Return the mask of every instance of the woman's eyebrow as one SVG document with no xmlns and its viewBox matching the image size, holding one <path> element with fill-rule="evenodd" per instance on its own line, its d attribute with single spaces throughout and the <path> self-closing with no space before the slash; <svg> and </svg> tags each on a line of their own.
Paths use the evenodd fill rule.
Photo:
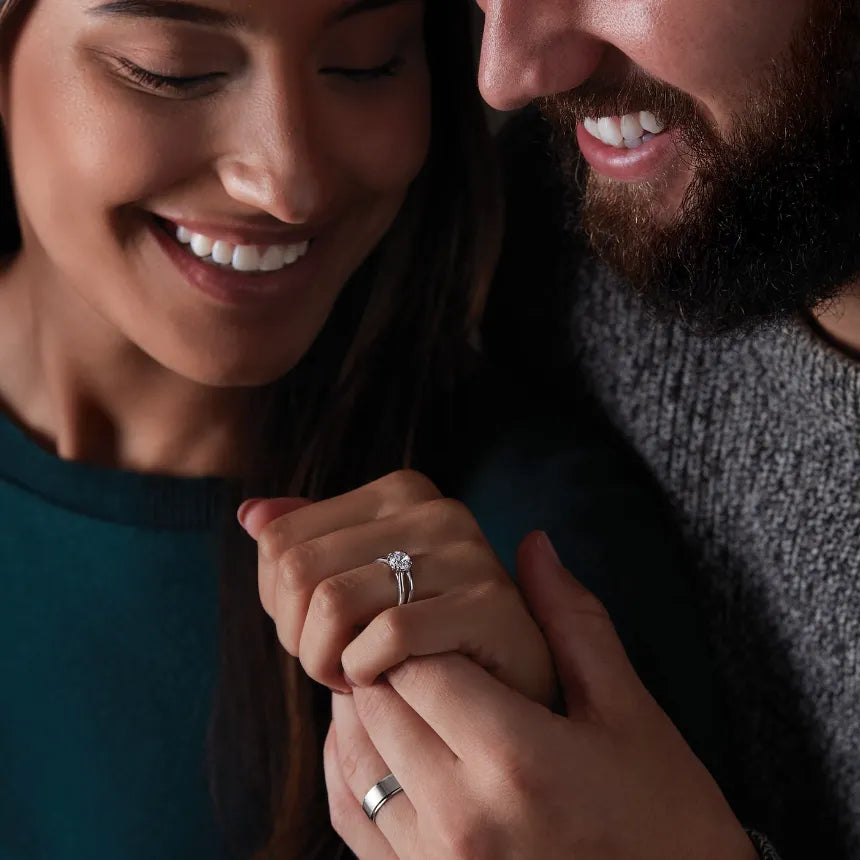
<svg viewBox="0 0 860 860">
<path fill-rule="evenodd" d="M 110 0 L 89 9 L 88 12 L 95 15 L 164 19 L 187 22 L 205 26 L 233 29 L 244 29 L 247 25 L 244 19 L 237 15 L 224 12 L 205 6 L 179 0 Z"/>
</svg>

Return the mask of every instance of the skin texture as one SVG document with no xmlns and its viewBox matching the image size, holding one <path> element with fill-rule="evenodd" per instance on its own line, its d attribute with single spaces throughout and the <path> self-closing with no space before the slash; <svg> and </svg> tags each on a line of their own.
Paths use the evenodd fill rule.
<svg viewBox="0 0 860 860">
<path fill-rule="evenodd" d="M 281 3 L 212 1 L 210 9 L 242 13 L 245 22 L 234 29 L 91 13 L 92 0 L 37 0 L 5 61 L 0 102 L 19 195 L 25 249 L 0 277 L 0 340 L 6 372 L 0 380 L 0 397 L 21 422 L 64 457 L 133 469 L 181 474 L 240 472 L 235 452 L 242 440 L 236 424 L 249 388 L 270 382 L 290 370 L 313 342 L 345 282 L 388 230 L 425 159 L 429 144 L 429 83 L 423 47 L 421 3 L 407 1 L 332 24 L 335 0 Z M 146 225 L 151 212 L 165 217 L 280 230 L 312 229 L 324 251 L 311 287 L 290 291 L 273 300 L 239 307 L 217 302 L 189 286 L 168 260 Z M 154 92 L 131 80 L 121 64 L 124 59 L 160 75 L 220 75 L 185 93 Z M 398 55 L 403 61 L 394 76 L 358 81 L 329 69 L 378 67 Z"/>
<path fill-rule="evenodd" d="M 727 182 L 717 187 L 730 197 L 701 196 L 699 167 L 733 172 L 743 165 L 762 176 L 772 161 L 786 161 L 800 149 L 792 135 L 794 111 L 790 49 L 813 13 L 833 17 L 836 4 L 799 0 L 713 3 L 698 0 L 478 0 L 486 15 L 480 76 L 481 93 L 492 106 L 504 110 L 522 106 L 534 99 L 564 97 L 573 105 L 579 93 L 595 89 L 611 94 L 631 73 L 681 94 L 708 135 L 707 155 L 679 142 L 654 179 L 628 184 L 588 169 L 584 222 L 600 253 L 663 309 L 678 311 L 705 330 L 738 327 L 746 321 L 810 311 L 833 341 L 853 355 L 860 349 L 860 301 L 856 287 L 857 269 L 854 261 L 839 268 L 829 261 L 842 258 L 845 238 L 832 225 L 855 223 L 852 201 L 835 199 L 854 176 L 851 166 L 840 165 L 833 181 L 818 183 L 816 162 L 838 164 L 839 135 L 823 135 L 795 169 L 765 177 L 754 198 L 774 190 L 769 202 L 751 206 L 745 221 L 727 222 L 725 231 L 707 233 L 719 205 L 732 209 L 743 202 L 744 178 L 735 189 Z M 781 201 L 798 214 L 781 247 L 775 238 L 755 266 L 734 270 L 731 265 L 730 237 L 739 228 L 747 234 L 775 220 Z M 721 291 L 744 302 L 744 284 L 762 283 L 761 293 L 731 316 L 722 308 L 697 305 L 697 296 L 708 292 L 708 274 L 685 295 L 684 267 L 707 273 L 711 269 L 729 273 Z M 696 233 L 703 233 L 702 246 L 729 249 L 688 259 L 675 271 L 652 264 L 655 259 L 671 260 L 697 240 Z M 673 232 L 664 246 L 662 230 L 676 217 L 696 224 L 690 232 Z M 790 252 L 808 240 L 822 249 L 819 257 L 795 258 Z M 824 108 L 815 94 L 802 106 L 814 126 Z M 833 216 L 805 214 L 815 200 L 825 201 Z M 856 105 L 855 83 L 845 83 L 844 104 Z M 786 130 L 786 144 L 768 154 L 771 138 Z M 782 305 L 769 307 L 766 298 L 783 284 Z M 565 147 L 578 148 L 571 128 L 565 129 Z M 784 286 L 794 271 L 802 272 L 791 291 Z M 821 52 L 816 47 L 803 62 L 813 66 Z M 857 66 L 851 54 L 840 60 L 849 71 Z M 626 110 L 650 109 L 648 104 L 625 105 Z M 685 194 L 695 191 L 690 207 L 684 210 Z M 674 284 L 659 293 L 656 283 Z M 806 175 L 805 185 L 791 174 Z M 769 261 L 785 259 L 783 268 Z M 850 123 L 857 111 L 849 106 Z"/>
</svg>

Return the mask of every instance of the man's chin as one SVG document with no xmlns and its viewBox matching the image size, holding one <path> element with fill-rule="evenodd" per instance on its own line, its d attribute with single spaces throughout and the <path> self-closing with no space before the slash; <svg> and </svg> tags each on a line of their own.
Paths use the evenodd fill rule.
<svg viewBox="0 0 860 860">
<path fill-rule="evenodd" d="M 622 224 L 634 221 L 641 228 L 647 225 L 647 229 L 666 229 L 679 217 L 692 182 L 692 172 L 688 167 L 679 165 L 670 173 L 648 183 L 625 183 L 606 177 L 590 167 L 583 207 L 599 206 L 610 219 L 614 213 L 617 223 Z"/>
</svg>

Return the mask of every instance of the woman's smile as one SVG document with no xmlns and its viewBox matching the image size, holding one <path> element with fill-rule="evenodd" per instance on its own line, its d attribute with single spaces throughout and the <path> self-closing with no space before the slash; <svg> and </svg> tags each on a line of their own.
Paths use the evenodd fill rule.
<svg viewBox="0 0 860 860">
<path fill-rule="evenodd" d="M 285 238 L 279 243 L 252 244 L 252 237 L 248 231 L 206 226 L 206 232 L 192 231 L 188 226 L 156 217 L 150 221 L 150 229 L 162 251 L 189 285 L 222 304 L 237 306 L 277 300 L 308 290 L 313 285 L 320 251 L 326 244 L 323 236 L 290 241 Z"/>
<path fill-rule="evenodd" d="M 243 230 L 236 234 L 226 235 L 226 230 L 217 227 L 196 229 L 181 221 L 168 220 L 165 226 L 175 231 L 175 238 L 182 244 L 188 246 L 195 256 L 214 265 L 229 267 L 241 272 L 268 272 L 277 271 L 293 264 L 307 254 L 314 231 L 306 231 L 310 237 L 302 240 L 296 236 L 269 237 L 268 240 L 260 235 L 250 236 Z"/>
</svg>

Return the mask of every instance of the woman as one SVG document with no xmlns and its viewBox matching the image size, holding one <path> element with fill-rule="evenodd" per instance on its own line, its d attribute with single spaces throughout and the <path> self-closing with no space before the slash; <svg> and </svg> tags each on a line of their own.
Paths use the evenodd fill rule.
<svg viewBox="0 0 860 860">
<path fill-rule="evenodd" d="M 438 571 L 417 570 L 416 596 L 457 588 L 475 593 L 457 622 L 424 600 L 427 651 L 457 647 L 450 636 L 483 612 L 517 641 L 517 649 L 482 655 L 502 677 L 544 701 L 552 696 L 552 673 L 545 645 L 467 509 L 444 501 L 429 480 L 399 471 L 436 445 L 496 254 L 495 194 L 480 106 L 472 88 L 467 8 L 463 3 L 219 0 L 198 4 L 160 0 L 7 0 L 2 7 L 2 113 L 10 173 L 2 201 L 4 267 L 0 276 L 0 477 L 2 605 L 0 853 L 6 856 L 95 857 L 334 856 L 319 773 L 328 699 L 283 652 L 258 600 L 254 548 L 234 522 L 240 500 L 270 495 L 328 499 L 355 489 L 344 525 L 398 511 L 396 526 L 370 541 L 346 540 L 337 567 L 380 585 L 356 624 L 366 624 L 395 597 L 394 579 L 373 559 L 391 550 L 442 548 Z M 350 689 L 339 669 L 344 627 L 335 624 L 302 650 L 294 630 L 281 635 L 312 675 L 335 689 Z M 297 596 L 325 617 L 326 605 L 307 581 Z M 371 648 L 354 670 L 385 669 Z M 216 633 L 219 604 L 222 661 L 216 673 Z M 243 524 L 254 530 L 254 502 L 242 509 Z M 209 774 L 203 765 L 206 728 L 210 733 Z M 217 829 L 208 810 L 210 789 L 218 811 Z"/>
</svg>

